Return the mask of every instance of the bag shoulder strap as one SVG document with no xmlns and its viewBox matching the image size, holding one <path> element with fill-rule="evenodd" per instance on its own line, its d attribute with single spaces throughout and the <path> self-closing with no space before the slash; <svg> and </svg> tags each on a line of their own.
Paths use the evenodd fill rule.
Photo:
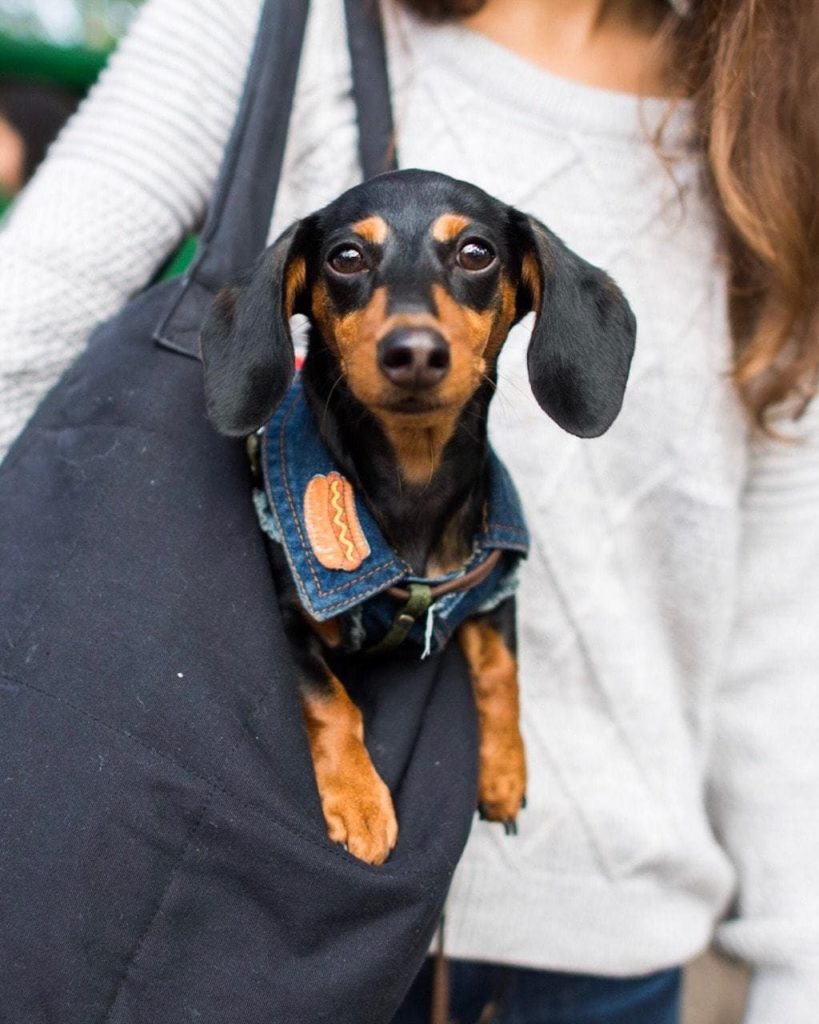
<svg viewBox="0 0 819 1024">
<path fill-rule="evenodd" d="M 345 0 L 348 39 L 351 61 L 353 92 L 357 114 L 360 163 L 364 180 L 396 168 L 397 164 L 385 42 L 378 0 Z"/>
<path fill-rule="evenodd" d="M 310 0 L 265 0 L 237 117 L 222 162 L 194 262 L 181 281 L 170 306 L 153 335 L 161 346 L 198 358 L 198 339 L 201 322 L 216 290 L 245 271 L 265 247 L 282 168 Z M 385 44 L 378 3 L 374 0 L 344 0 L 352 71 L 352 83 L 359 133 L 359 153 L 364 179 L 395 167 L 392 118 Z"/>
</svg>

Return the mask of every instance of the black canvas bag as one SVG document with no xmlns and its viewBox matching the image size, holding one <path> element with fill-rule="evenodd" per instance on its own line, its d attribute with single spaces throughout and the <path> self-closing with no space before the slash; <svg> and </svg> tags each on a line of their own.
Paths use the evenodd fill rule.
<svg viewBox="0 0 819 1024">
<path fill-rule="evenodd" d="M 307 4 L 298 0 L 267 0 L 241 108 L 192 275 L 149 289 L 94 334 L 87 350 L 48 396 L 0 469 L 0 1021 L 4 1024 L 271 1024 L 299 1022 L 382 1024 L 389 1020 L 425 955 L 475 807 L 476 729 L 467 674 L 454 647 L 424 663 L 375 663 L 358 685 L 374 762 L 393 790 L 402 834 L 386 866 L 370 868 L 327 840 L 265 550 L 249 495 L 250 481 L 242 444 L 219 437 L 205 418 L 201 366 L 195 358 L 197 327 L 215 288 L 250 263 L 265 239 L 280 163 Z M 383 49 L 373 3 L 349 3 L 364 172 L 382 169 L 389 128 Z"/>
</svg>

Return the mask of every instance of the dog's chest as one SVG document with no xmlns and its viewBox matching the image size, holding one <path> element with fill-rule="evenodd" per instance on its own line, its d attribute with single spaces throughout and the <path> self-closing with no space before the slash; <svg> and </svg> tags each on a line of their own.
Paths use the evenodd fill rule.
<svg viewBox="0 0 819 1024">
<path fill-rule="evenodd" d="M 528 536 L 517 495 L 509 477 L 494 453 L 490 453 L 489 492 L 484 520 L 467 562 L 434 577 L 418 576 L 386 541 L 372 514 L 334 464 L 318 433 L 298 378 L 261 437 L 260 460 L 265 487 L 256 491 L 255 502 L 263 530 L 281 547 L 300 605 L 316 622 L 338 621 L 344 650 L 350 653 L 393 648 L 413 657 L 423 657 L 442 648 L 465 618 L 496 606 L 514 591 L 517 565 L 528 549 Z"/>
</svg>

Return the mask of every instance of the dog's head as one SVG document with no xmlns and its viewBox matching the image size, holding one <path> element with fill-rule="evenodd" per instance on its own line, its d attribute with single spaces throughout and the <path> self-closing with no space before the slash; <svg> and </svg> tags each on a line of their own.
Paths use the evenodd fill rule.
<svg viewBox="0 0 819 1024">
<path fill-rule="evenodd" d="M 322 210 L 293 225 L 263 254 L 243 284 L 220 291 L 203 328 L 201 339 L 208 412 L 217 429 L 228 435 L 247 435 L 268 420 L 293 378 L 293 351 L 288 319 L 297 312 L 307 315 L 313 324 L 310 346 L 320 345 L 356 399 L 382 415 L 415 416 L 441 411 L 456 414 L 494 370 L 496 359 L 511 326 L 532 309 L 537 315 L 527 355 L 531 386 L 538 403 L 563 429 L 586 438 L 604 433 L 620 410 L 634 345 L 636 322 L 623 294 L 607 275 L 572 252 L 543 224 L 464 182 L 436 173 L 415 170 L 389 173 L 351 189 Z"/>
</svg>

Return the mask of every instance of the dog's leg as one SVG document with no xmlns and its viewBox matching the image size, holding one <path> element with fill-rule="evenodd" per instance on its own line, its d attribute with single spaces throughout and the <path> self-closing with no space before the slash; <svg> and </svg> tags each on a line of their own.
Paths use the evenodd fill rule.
<svg viewBox="0 0 819 1024">
<path fill-rule="evenodd" d="M 479 810 L 483 818 L 504 823 L 507 833 L 515 833 L 517 814 L 524 801 L 526 788 L 526 768 L 523 743 L 519 728 L 519 708 L 517 664 L 513 651 L 513 639 L 507 640 L 504 635 L 514 609 L 510 600 L 492 613 L 467 620 L 458 630 L 458 639 L 469 666 L 479 721 Z"/>
<path fill-rule="evenodd" d="M 363 741 L 364 732 L 362 715 L 326 662 L 323 653 L 322 641 L 332 644 L 332 623 L 310 625 L 301 612 L 291 609 L 285 616 L 286 630 L 294 650 L 300 670 L 300 698 L 322 809 L 330 839 L 344 845 L 355 856 L 373 865 L 382 865 L 397 842 L 398 827 L 389 790 L 375 770 Z M 315 630 L 320 629 L 322 640 Z"/>
</svg>

